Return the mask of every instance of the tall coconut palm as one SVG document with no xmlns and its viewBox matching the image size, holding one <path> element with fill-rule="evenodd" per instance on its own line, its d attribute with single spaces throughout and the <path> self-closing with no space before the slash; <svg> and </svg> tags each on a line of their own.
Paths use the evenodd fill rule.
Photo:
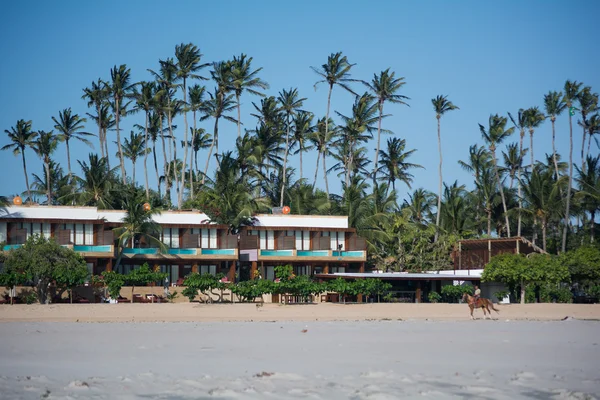
<svg viewBox="0 0 600 400">
<path fill-rule="evenodd" d="M 410 172 L 411 169 L 424 167 L 418 164 L 407 162 L 407 160 L 416 150 L 414 149 L 406 151 L 406 139 L 391 138 L 387 140 L 387 146 L 386 151 L 382 150 L 381 153 L 380 168 L 383 172 L 389 190 L 390 184 L 394 191 L 396 190 L 395 186 L 395 182 L 399 180 L 407 185 L 410 190 L 411 184 L 414 177 Z"/>
<path fill-rule="evenodd" d="M 582 118 L 581 125 L 583 129 L 581 157 L 582 169 L 586 168 L 585 167 L 585 159 L 584 152 L 587 132 L 588 120 L 588 116 L 592 113 L 598 110 L 598 105 L 599 97 L 597 93 L 592 93 L 591 88 L 592 87 L 586 86 L 579 93 L 577 97 L 578 103 L 579 101 L 580 111 Z"/>
<path fill-rule="evenodd" d="M 156 83 L 143 81 L 139 83 L 140 88 L 139 92 L 135 88 L 132 95 L 136 102 L 136 109 L 145 112 L 145 119 L 143 143 L 146 147 L 143 153 L 144 157 L 144 172 L 145 182 L 146 200 L 150 199 L 147 164 L 147 156 L 150 151 L 147 147 L 149 142 L 149 120 L 151 111 L 155 108 L 159 101 L 162 94 L 157 88 Z M 134 185 L 135 183 L 135 161 L 134 163 Z M 133 132 L 131 137 L 133 138 Z"/>
<path fill-rule="evenodd" d="M 569 124 L 570 136 L 569 159 L 569 178 L 567 187 L 566 208 L 564 217 L 565 219 L 563 229 L 563 233 L 561 249 L 563 253 L 566 251 L 567 235 L 570 216 L 570 200 L 572 187 L 573 169 L 573 140 L 572 117 L 575 113 L 573 106 L 573 102 L 578 98 L 580 90 L 582 84 L 575 81 L 566 80 L 564 87 L 564 94 L 563 101 L 569 109 Z"/>
<path fill-rule="evenodd" d="M 120 121 L 122 114 L 122 108 L 124 108 L 124 102 L 130 95 L 130 93 L 134 85 L 131 82 L 131 71 L 124 63 L 118 67 L 115 65 L 111 70 L 111 82 L 109 83 L 110 95 L 112 97 L 115 117 L 117 139 L 118 153 L 120 162 L 122 182 L 126 184 L 126 174 L 120 136 Z"/>
<path fill-rule="evenodd" d="M 143 156 L 145 157 L 150 150 L 147 147 L 144 136 L 141 134 L 137 134 L 131 130 L 129 139 L 125 138 L 123 146 L 123 154 L 125 158 L 131 160 L 132 164 L 132 184 L 137 187 L 136 180 L 136 163 L 139 158 Z"/>
<path fill-rule="evenodd" d="M 504 161 L 505 168 L 510 178 L 510 183 L 509 188 L 512 189 L 514 180 L 517 176 L 518 171 L 521 169 L 524 157 L 528 149 L 523 150 L 520 154 L 519 147 L 517 143 L 511 143 L 507 145 L 507 151 L 502 153 Z"/>
<path fill-rule="evenodd" d="M 438 195 L 436 223 L 436 228 L 437 230 L 434 239 L 436 243 L 439 235 L 440 216 L 442 189 L 443 178 L 442 177 L 442 164 L 443 160 L 442 156 L 441 137 L 440 125 L 441 117 L 448 112 L 459 108 L 446 98 L 448 97 L 443 95 L 438 95 L 437 97 L 431 100 L 436 115 L 437 123 L 438 144 L 439 158 L 439 172 Z"/>
<path fill-rule="evenodd" d="M 327 124 L 325 118 L 323 118 L 318 120 L 315 131 L 311 138 L 315 148 L 318 152 L 317 165 L 316 164 L 315 175 L 313 185 L 313 190 L 316 183 L 319 163 L 319 159 L 323 158 L 323 169 L 327 198 L 329 199 L 330 195 L 329 191 L 327 175 L 326 158 L 327 155 L 331 154 L 331 150 L 330 145 L 338 134 L 335 130 L 331 131 L 328 129 L 328 125 L 333 124 L 333 120 L 329 119 Z"/>
<path fill-rule="evenodd" d="M 231 78 L 230 87 L 235 93 L 238 118 L 237 126 L 238 130 L 238 138 L 241 138 L 241 118 L 240 97 L 245 90 L 246 92 L 263 97 L 266 95 L 255 89 L 260 89 L 265 90 L 269 89 L 269 84 L 261 79 L 257 76 L 262 69 L 262 67 L 252 71 L 251 65 L 253 58 L 251 57 L 247 58 L 246 54 L 242 54 L 238 57 L 234 56 L 231 62 Z"/>
<path fill-rule="evenodd" d="M 25 151 L 27 147 L 31 147 L 38 134 L 38 133 L 32 130 L 32 122 L 21 119 L 17 121 L 16 127 L 11 127 L 10 130 L 4 130 L 11 142 L 0 149 L 3 150 L 11 150 L 15 156 L 21 154 L 28 196 L 28 197 L 31 202 L 31 193 L 27 171 L 27 168 L 25 156 Z"/>
<path fill-rule="evenodd" d="M 204 185 L 205 179 L 213 149 L 216 148 L 215 153 L 219 154 L 219 120 L 222 118 L 234 123 L 239 122 L 234 118 L 225 114 L 231 111 L 235 108 L 235 103 L 233 100 L 233 94 L 227 92 L 227 88 L 231 79 L 229 71 L 231 70 L 229 62 L 218 62 L 214 64 L 214 68 L 211 72 L 212 77 L 217 83 L 214 94 L 209 92 L 210 99 L 206 103 L 206 109 L 205 114 L 200 118 L 200 122 L 213 117 L 215 121 L 215 126 L 213 132 L 213 138 L 206 162 L 206 166 L 202 180 L 202 185 Z"/>
<path fill-rule="evenodd" d="M 425 224 L 428 218 L 431 214 L 431 212 L 436 200 L 434 194 L 422 188 L 419 188 L 408 194 L 409 200 L 404 200 L 402 208 L 410 209 L 411 213 L 411 220 L 418 224 Z"/>
<path fill-rule="evenodd" d="M 544 106 L 546 114 L 550 119 L 552 126 L 552 140 L 553 158 L 555 169 L 556 179 L 560 179 L 556 154 L 555 139 L 555 123 L 557 116 L 561 115 L 567 106 L 563 100 L 562 92 L 550 91 L 544 97 Z"/>
<path fill-rule="evenodd" d="M 586 168 L 580 170 L 576 165 L 575 167 L 577 171 L 577 182 L 580 190 L 575 196 L 580 198 L 584 210 L 590 213 L 590 242 L 595 242 L 595 216 L 600 207 L 600 156 L 593 157 L 588 155 L 586 159 Z"/>
<path fill-rule="evenodd" d="M 189 88 L 189 108 L 193 114 L 192 140 L 187 144 L 192 146 L 193 155 L 190 159 L 189 175 L 190 187 L 190 198 L 194 198 L 194 183 L 192 171 L 194 165 L 196 164 L 196 173 L 197 171 L 197 153 L 200 147 L 196 145 L 198 143 L 197 136 L 199 132 L 197 128 L 197 112 L 201 111 L 204 107 L 204 101 L 203 99 L 205 91 L 205 87 L 197 84 Z M 204 134 L 204 129 L 201 129 L 201 134 Z"/>
<path fill-rule="evenodd" d="M 519 147 L 519 154 L 524 155 L 525 151 L 523 145 L 527 124 L 526 118 L 527 116 L 524 109 L 518 109 L 517 119 L 513 118 L 513 117 L 509 111 L 508 115 L 516 129 L 518 129 L 520 134 Z M 522 216 L 521 212 L 522 208 L 522 198 L 521 194 L 522 188 L 521 181 L 522 167 L 520 167 L 517 172 L 518 198 L 518 211 L 517 232 L 517 236 L 521 237 L 522 221 Z"/>
<path fill-rule="evenodd" d="M 303 103 L 306 98 L 300 98 L 297 88 L 290 88 L 290 90 L 283 89 L 279 94 L 278 101 L 280 104 L 280 108 L 285 116 L 286 126 L 286 142 L 284 152 L 284 157 L 282 178 L 283 180 L 281 187 L 280 202 L 280 207 L 283 207 L 284 193 L 286 187 L 287 171 L 287 161 L 290 148 L 290 130 L 293 117 L 303 110 L 299 109 L 303 106 Z"/>
<path fill-rule="evenodd" d="M 102 209 L 112 209 L 112 198 L 114 190 L 115 176 L 114 172 L 109 169 L 105 158 L 100 157 L 96 154 L 90 153 L 88 157 L 89 162 L 78 160 L 82 173 L 81 177 L 76 178 L 80 188 L 77 192 L 66 195 L 65 197 L 74 199 L 77 204 L 88 206 L 95 206 Z"/>
<path fill-rule="evenodd" d="M 534 165 L 534 161 L 533 138 L 534 130 L 541 125 L 545 118 L 545 115 L 541 112 L 537 106 L 536 107 L 532 107 L 524 111 L 525 121 L 525 126 L 528 130 L 530 135 L 530 150 L 531 162 L 530 166 L 532 169 Z"/>
<path fill-rule="evenodd" d="M 102 115 L 103 117 L 102 109 L 109 97 L 110 93 L 106 83 L 100 79 L 92 82 L 89 88 L 84 88 L 82 99 L 87 100 L 88 107 L 94 107 L 98 117 L 96 121 L 98 128 L 98 138 L 102 157 L 105 157 L 105 144 L 106 138 L 105 134 L 106 132 L 103 128 L 103 124 Z"/>
<path fill-rule="evenodd" d="M 62 111 L 59 111 L 59 115 L 58 119 L 55 117 L 51 117 L 55 124 L 54 127 L 59 133 L 57 137 L 61 141 L 65 142 L 67 151 L 67 162 L 69 178 L 73 177 L 72 176 L 70 150 L 69 143 L 71 139 L 76 139 L 88 145 L 93 148 L 92 143 L 85 137 L 94 136 L 93 134 L 83 131 L 84 123 L 88 120 L 80 117 L 78 114 L 72 114 L 71 108 L 67 108 Z"/>
<path fill-rule="evenodd" d="M 108 150 L 108 145 L 107 134 L 108 130 L 114 128 L 115 124 L 115 119 L 113 115 L 110 111 L 111 106 L 107 101 L 101 105 L 99 112 L 96 115 L 88 113 L 86 113 L 99 127 L 99 131 L 102 132 L 103 149 L 102 153 L 106 158 L 110 169 L 110 162 Z"/>
<path fill-rule="evenodd" d="M 293 137 L 292 149 L 297 144 L 299 149 L 294 152 L 294 154 L 299 154 L 299 160 L 300 180 L 303 180 L 303 153 L 312 149 L 312 145 L 309 144 L 309 137 L 314 132 L 313 119 L 313 114 L 305 111 L 299 111 L 295 117 L 293 123 L 294 132 L 292 133 Z"/>
<path fill-rule="evenodd" d="M 587 159 L 588 154 L 589 155 L 592 137 L 597 134 L 600 133 L 600 114 L 593 114 L 588 120 L 586 128 L 587 128 L 588 142 L 586 153 L 586 161 Z"/>
<path fill-rule="evenodd" d="M 189 108 L 187 102 L 187 79 L 202 79 L 206 80 L 208 79 L 195 73 L 211 64 L 206 63 L 202 64 L 200 63 L 202 55 L 197 46 L 191 43 L 176 45 L 175 54 L 177 61 L 177 77 L 182 80 L 183 101 L 185 106 L 185 110 L 183 114 L 184 118 L 184 153 L 183 160 L 184 166 L 187 165 L 188 149 L 188 129 L 187 112 Z M 178 197 L 178 206 L 180 210 L 183 200 L 183 193 L 185 186 L 185 174 L 186 170 L 184 167 L 181 172 L 180 187 Z"/>
<path fill-rule="evenodd" d="M 500 179 L 499 169 L 497 165 L 496 150 L 497 146 L 500 144 L 514 132 L 514 127 L 506 129 L 507 119 L 496 114 L 489 117 L 488 126 L 487 130 L 483 125 L 479 124 L 480 131 L 485 142 L 487 143 L 492 154 L 492 160 L 495 172 L 497 184 L 501 195 L 507 233 L 507 237 L 511 237 L 507 206 L 506 200 L 504 194 L 503 185 Z"/>
<path fill-rule="evenodd" d="M 58 138 L 54 135 L 53 131 L 46 132 L 44 131 L 39 131 L 38 136 L 36 141 L 32 143 L 32 147 L 35 152 L 42 160 L 44 164 L 44 168 L 46 175 L 47 193 L 46 191 L 47 201 L 47 205 L 52 205 L 52 186 L 50 166 L 51 156 L 58 146 Z"/>
<path fill-rule="evenodd" d="M 375 74 L 371 82 L 365 82 L 366 86 L 371 90 L 377 99 L 378 104 L 379 116 L 377 134 L 377 144 L 374 161 L 373 178 L 374 185 L 377 179 L 378 159 L 380 150 L 381 124 L 383 116 L 383 110 L 385 102 L 408 105 L 404 100 L 410 99 L 406 96 L 398 94 L 399 90 L 405 85 L 404 77 L 395 78 L 395 72 L 390 72 L 389 68 L 381 72 L 379 75 Z"/>
<path fill-rule="evenodd" d="M 329 117 L 331 100 L 331 96 L 334 85 L 337 85 L 356 95 L 348 85 L 349 82 L 353 82 L 358 81 L 350 78 L 350 70 L 356 64 L 350 64 L 345 56 L 340 52 L 337 53 L 332 53 L 328 58 L 327 63 L 322 65 L 320 70 L 314 67 L 310 68 L 323 79 L 314 83 L 315 90 L 320 83 L 325 83 L 329 86 L 326 115 L 324 121 L 329 121 Z M 329 137 L 329 123 L 324 124 L 324 137 Z M 327 193 L 329 198 L 329 192 L 327 188 Z"/>
</svg>

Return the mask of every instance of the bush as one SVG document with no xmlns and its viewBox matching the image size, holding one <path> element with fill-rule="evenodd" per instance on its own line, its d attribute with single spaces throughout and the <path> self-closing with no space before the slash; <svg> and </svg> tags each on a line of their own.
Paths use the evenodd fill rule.
<svg viewBox="0 0 600 400">
<path fill-rule="evenodd" d="M 499 291 L 494 293 L 494 295 L 496 298 L 498 302 L 500 302 L 504 300 L 509 294 L 510 292 L 506 290 L 502 290 L 504 291 Z"/>
<path fill-rule="evenodd" d="M 170 302 L 174 301 L 178 296 L 180 294 L 176 291 L 171 292 L 173 293 L 168 293 L 167 298 Z"/>
<path fill-rule="evenodd" d="M 442 297 L 439 293 L 435 292 L 430 292 L 428 296 L 428 299 L 430 303 L 437 303 L 441 301 Z"/>
<path fill-rule="evenodd" d="M 452 303 L 457 303 L 462 298 L 464 293 L 473 294 L 473 287 L 470 285 L 446 285 L 442 287 L 441 293 L 442 297 L 445 302 Z"/>
<path fill-rule="evenodd" d="M 194 301 L 194 300 L 198 293 L 198 289 L 194 287 L 190 286 L 188 286 L 182 291 L 182 295 L 188 298 L 190 302 Z"/>
<path fill-rule="evenodd" d="M 28 291 L 27 293 L 23 293 L 21 297 L 24 303 L 28 304 L 32 304 L 38 301 L 38 297 L 36 293 L 33 291 Z"/>
<path fill-rule="evenodd" d="M 572 303 L 573 299 L 573 295 L 569 289 L 567 288 L 553 288 L 555 289 L 550 289 L 548 292 L 550 300 L 550 301 L 558 303 Z"/>
<path fill-rule="evenodd" d="M 592 297 L 596 299 L 595 300 L 597 303 L 600 299 L 600 285 L 591 286 L 589 290 L 588 288 L 587 294 Z"/>
</svg>

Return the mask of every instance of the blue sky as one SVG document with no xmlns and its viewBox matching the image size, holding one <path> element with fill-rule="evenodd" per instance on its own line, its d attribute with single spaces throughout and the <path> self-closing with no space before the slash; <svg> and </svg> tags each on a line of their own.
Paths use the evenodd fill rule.
<svg viewBox="0 0 600 400">
<path fill-rule="evenodd" d="M 125 64 L 132 69 L 133 81 L 150 80 L 147 68 L 157 69 L 159 59 L 173 56 L 175 44 L 192 42 L 200 48 L 206 62 L 228 59 L 243 52 L 254 58 L 254 67 L 264 67 L 260 76 L 271 85 L 268 95 L 276 95 L 283 88 L 297 87 L 301 95 L 308 98 L 304 108 L 321 117 L 326 113 L 327 87 L 312 88 L 318 77 L 309 67 L 323 65 L 330 53 L 342 51 L 355 66 L 351 77 L 366 80 L 388 67 L 407 80 L 402 93 L 410 98 L 409 106 L 391 105 L 384 110 L 394 115 L 384 121 L 384 127 L 407 141 L 408 148 L 418 149 L 411 161 L 426 167 L 415 171 L 413 189 L 419 187 L 437 191 L 437 161 L 436 122 L 430 99 L 441 93 L 461 108 L 442 118 L 444 182 L 458 181 L 472 187 L 472 178 L 458 167 L 457 160 L 467 158 L 469 144 L 482 143 L 477 123 L 485 124 L 491 113 L 516 113 L 518 109 L 543 105 L 543 95 L 550 90 L 560 90 L 566 79 L 581 81 L 600 92 L 598 35 L 595 29 L 600 3 L 596 1 L 530 1 L 491 2 L 471 1 L 303 1 L 299 2 L 259 1 L 202 2 L 198 1 L 57 1 L 4 2 L 0 19 L 0 43 L 2 87 L 0 94 L 0 147 L 8 143 L 4 130 L 14 126 L 18 119 L 32 120 L 34 130 L 53 130 L 52 116 L 68 106 L 81 116 L 89 111 L 81 98 L 82 89 L 98 78 L 108 79 L 111 66 Z M 26 190 L 20 159 L 5 151 L 0 153 L 1 194 L 10 195 Z M 551 151 L 551 127 L 549 121 L 536 131 L 534 141 L 536 159 Z M 349 116 L 353 96 L 336 87 L 332 96 L 332 110 Z M 568 158 L 568 119 L 566 113 L 556 121 L 558 152 Z M 232 149 L 237 132 L 236 126 L 225 121 L 220 124 L 220 150 Z M 247 129 L 255 126 L 255 119 L 249 115 L 257 96 L 242 96 L 242 121 Z M 72 156 L 86 160 L 88 152 L 99 151 L 95 137 L 96 151 L 80 143 L 72 144 Z M 41 174 L 42 164 L 31 150 L 26 152 L 30 172 Z M 305 177 L 314 175 L 316 153 L 305 155 Z M 140 114 L 123 119 L 122 127 L 125 134 L 144 117 Z M 330 191 L 340 193 L 341 182 L 334 174 L 330 175 Z M 66 154 L 63 144 L 54 156 L 66 170 Z M 577 161 L 581 144 L 581 129 L 575 128 L 575 157 Z M 137 179 L 143 184 L 143 164 L 138 162 Z M 405 198 L 409 188 L 399 184 L 399 197 Z M 98 131 L 92 121 L 87 121 L 87 131 Z M 212 120 L 199 125 L 212 132 Z M 325 188 L 321 172 L 316 185 Z M 374 158 L 375 141 L 367 146 Z M 353 88 L 361 93 L 364 89 L 357 84 Z M 298 167 L 297 155 L 290 164 Z M 113 147 L 112 165 L 117 165 Z M 174 122 L 183 127 L 183 118 Z M 201 164 L 207 155 L 199 154 Z M 153 172 L 149 181 L 154 185 Z"/>
</svg>

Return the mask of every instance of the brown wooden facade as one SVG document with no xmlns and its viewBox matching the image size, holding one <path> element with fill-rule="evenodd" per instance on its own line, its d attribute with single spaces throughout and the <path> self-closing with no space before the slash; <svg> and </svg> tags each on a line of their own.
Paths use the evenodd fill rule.
<svg viewBox="0 0 600 400">
<path fill-rule="evenodd" d="M 517 254 L 544 253 L 543 250 L 525 238 L 519 237 L 511 238 L 481 239 L 460 240 L 455 246 L 452 253 L 452 258 L 455 270 L 483 269 L 492 257 L 501 254 Z"/>
</svg>

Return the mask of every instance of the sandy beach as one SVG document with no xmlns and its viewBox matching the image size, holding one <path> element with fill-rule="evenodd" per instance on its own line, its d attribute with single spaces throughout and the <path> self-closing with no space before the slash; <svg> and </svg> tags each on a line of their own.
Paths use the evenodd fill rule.
<svg viewBox="0 0 600 400">
<path fill-rule="evenodd" d="M 508 399 L 523 398 L 590 399 L 600 397 L 600 322 L 585 319 L 599 319 L 600 306 L 542 304 L 501 306 L 501 314 L 494 320 L 483 320 L 481 312 L 476 312 L 477 320 L 471 322 L 465 304 L 397 304 L 285 306 L 270 303 L 258 309 L 254 304 L 216 305 L 182 304 L 78 305 L 0 306 L 0 391 L 3 399 L 148 399 L 290 399 L 299 398 L 330 399 L 461 398 Z"/>
<path fill-rule="evenodd" d="M 464 304 L 342 304 L 328 303 L 300 305 L 286 305 L 266 303 L 260 308 L 253 304 L 211 304 L 187 303 L 159 304 L 126 304 L 68 304 L 0 306 L 0 322 L 167 322 L 217 322 L 250 321 L 348 321 L 383 320 L 421 320 L 458 321 L 470 319 L 468 306 Z M 567 304 L 511 304 L 509 305 L 496 305 L 500 312 L 492 312 L 492 317 L 501 320 L 559 320 L 568 317 L 584 320 L 600 320 L 600 304 L 589 305 Z M 482 310 L 476 310 L 473 315 L 479 319 L 483 318 Z"/>
</svg>

